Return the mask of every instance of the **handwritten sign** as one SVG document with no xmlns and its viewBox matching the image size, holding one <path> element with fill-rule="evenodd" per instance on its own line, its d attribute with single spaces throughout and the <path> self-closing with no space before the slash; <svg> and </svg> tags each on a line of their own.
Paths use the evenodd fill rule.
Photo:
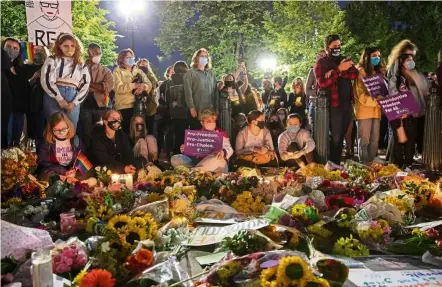
<svg viewBox="0 0 442 287">
<path fill-rule="evenodd" d="M 408 91 L 404 91 L 392 96 L 390 96 L 381 100 L 378 100 L 378 102 L 389 121 L 395 120 L 395 119 L 399 118 L 404 115 L 407 115 L 419 112 L 420 108 L 415 101 L 412 93 Z"/>
<path fill-rule="evenodd" d="M 213 154 L 221 150 L 222 148 L 223 137 L 221 133 L 213 131 L 185 130 L 185 139 L 184 144 L 185 146 L 183 154 L 187 156 L 198 157 L 204 157 L 208 155 Z"/>
<path fill-rule="evenodd" d="M 71 0 L 65 0 L 61 1 L 55 0 L 29 0 L 25 2 L 26 8 L 27 27 L 28 35 L 28 42 L 41 46 L 48 46 L 54 42 L 60 33 L 72 33 Z"/>
<path fill-rule="evenodd" d="M 225 237 L 232 236 L 238 232 L 242 230 L 256 230 L 264 227 L 269 225 L 268 221 L 260 219 L 252 220 L 240 223 L 222 227 L 218 226 L 200 226 L 195 229 L 190 237 L 189 242 L 185 245 L 192 246 L 200 246 L 209 245 L 221 242 Z"/>
<path fill-rule="evenodd" d="M 376 98 L 380 96 L 386 96 L 388 95 L 388 91 L 386 83 L 382 75 L 378 74 L 375 75 L 370 77 L 366 77 L 362 78 L 362 80 L 369 93 L 372 97 Z"/>
<path fill-rule="evenodd" d="M 386 287 L 397 287 L 438 286 L 442 286 L 442 270 L 440 269 L 417 270 L 405 271 L 376 271 L 376 272 L 366 269 L 350 269 L 348 281 L 359 287 L 377 287 L 381 286 Z"/>
</svg>

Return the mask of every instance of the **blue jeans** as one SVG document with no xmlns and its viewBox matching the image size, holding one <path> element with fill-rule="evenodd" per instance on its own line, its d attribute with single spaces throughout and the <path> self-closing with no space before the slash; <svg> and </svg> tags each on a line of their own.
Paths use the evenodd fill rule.
<svg viewBox="0 0 442 287">
<path fill-rule="evenodd" d="M 61 108 L 59 104 L 56 100 L 45 93 L 43 100 L 43 104 L 45 113 L 46 120 L 49 122 L 50 117 L 55 113 L 60 112 L 66 112 Z M 57 85 L 58 88 L 64 100 L 65 100 L 69 103 L 73 101 L 77 94 L 77 88 L 73 87 L 61 86 Z M 79 105 L 77 105 L 72 112 L 67 115 L 72 122 L 76 130 L 79 117 L 80 109 Z"/>
<path fill-rule="evenodd" d="M 9 120 L 8 127 L 8 142 L 9 146 L 19 144 L 20 140 L 21 137 L 23 132 L 25 119 L 25 114 L 23 113 L 12 113 Z"/>
</svg>

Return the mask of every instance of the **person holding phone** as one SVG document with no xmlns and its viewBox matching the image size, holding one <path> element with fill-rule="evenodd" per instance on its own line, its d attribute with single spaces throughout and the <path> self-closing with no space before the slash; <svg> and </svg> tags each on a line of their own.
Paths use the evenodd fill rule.
<svg viewBox="0 0 442 287">
<path fill-rule="evenodd" d="M 330 102 L 331 135 L 332 134 L 330 146 L 330 160 L 337 164 L 341 163 L 343 144 L 344 137 L 353 118 L 352 93 L 352 80 L 358 79 L 358 71 L 355 67 L 351 58 L 342 56 L 341 51 L 341 43 L 339 35 L 328 35 L 325 39 L 325 47 L 327 56 L 319 59 L 315 65 L 314 70 L 319 88 L 324 89 Z"/>
</svg>

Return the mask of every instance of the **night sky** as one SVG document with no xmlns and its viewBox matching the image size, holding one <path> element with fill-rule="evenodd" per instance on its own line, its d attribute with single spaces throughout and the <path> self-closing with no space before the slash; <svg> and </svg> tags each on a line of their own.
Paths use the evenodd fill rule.
<svg viewBox="0 0 442 287">
<path fill-rule="evenodd" d="M 176 61 L 185 59 L 178 52 L 166 58 L 166 56 L 160 63 L 158 56 L 162 55 L 161 51 L 154 43 L 154 39 L 158 34 L 159 21 L 155 11 L 156 8 L 146 0 L 144 13 L 138 16 L 136 21 L 138 28 L 135 32 L 134 50 L 137 59 L 140 58 L 147 58 L 158 70 L 160 78 L 163 80 L 164 76 L 163 75 L 168 66 L 173 65 Z M 118 10 L 118 1 L 101 1 L 99 6 L 104 9 L 109 11 L 109 14 L 105 16 L 109 20 L 115 22 L 116 26 L 114 29 L 117 31 L 117 35 L 120 35 L 124 37 L 117 37 L 116 44 L 118 47 L 116 51 L 117 52 L 125 48 L 131 48 L 131 32 L 126 31 L 126 21 L 123 15 Z M 125 1 L 129 5 L 130 1 Z"/>
</svg>

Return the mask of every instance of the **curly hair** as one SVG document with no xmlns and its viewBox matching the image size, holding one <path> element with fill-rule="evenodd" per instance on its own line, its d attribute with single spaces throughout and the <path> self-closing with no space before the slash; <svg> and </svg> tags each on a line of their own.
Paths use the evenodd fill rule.
<svg viewBox="0 0 442 287">
<path fill-rule="evenodd" d="M 75 67 L 80 64 L 83 64 L 83 46 L 80 40 L 74 35 L 67 33 L 61 33 L 57 38 L 52 48 L 53 55 L 60 58 L 64 56 L 63 52 L 60 47 L 66 40 L 70 40 L 74 42 L 75 48 L 75 52 L 72 58 L 73 58 L 73 67 Z"/>
<path fill-rule="evenodd" d="M 205 48 L 202 48 L 198 50 L 193 54 L 192 61 L 192 67 L 197 68 L 199 64 L 199 57 L 202 52 L 206 52 L 208 57 L 208 62 L 206 66 L 205 65 L 205 69 L 210 69 L 211 67 L 211 60 L 210 56 L 208 52 Z"/>
<path fill-rule="evenodd" d="M 406 52 L 404 51 L 410 50 L 414 51 L 414 55 L 417 50 L 418 50 L 415 44 L 410 41 L 411 40 L 405 39 L 398 43 L 392 50 L 389 56 L 387 67 L 388 70 L 400 56 Z"/>
</svg>

